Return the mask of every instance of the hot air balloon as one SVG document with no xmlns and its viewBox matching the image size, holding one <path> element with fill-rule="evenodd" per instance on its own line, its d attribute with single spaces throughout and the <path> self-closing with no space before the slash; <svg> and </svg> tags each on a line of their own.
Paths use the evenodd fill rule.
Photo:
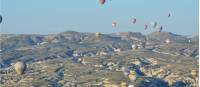
<svg viewBox="0 0 200 87">
<path fill-rule="evenodd" d="M 172 16 L 170 15 L 172 14 L 168 13 L 168 18 Z"/>
<path fill-rule="evenodd" d="M 134 87 L 134 85 L 130 85 L 127 87 Z"/>
<path fill-rule="evenodd" d="M 96 32 L 95 37 L 96 35 L 97 40 L 98 39 L 101 37 L 101 33 L 100 32 Z"/>
<path fill-rule="evenodd" d="M 132 45 L 132 49 L 135 50 L 137 50 L 139 48 L 137 44 L 136 45 Z"/>
<path fill-rule="evenodd" d="M 137 20 L 135 19 L 137 18 L 133 18 L 132 21 L 133 24 L 135 24 Z"/>
<path fill-rule="evenodd" d="M 191 40 L 188 40 L 189 43 L 191 43 Z"/>
<path fill-rule="evenodd" d="M 198 72 L 197 70 L 192 70 L 191 73 L 192 76 L 195 77 L 197 76 Z"/>
<path fill-rule="evenodd" d="M 2 16 L 0 14 L 0 25 L 2 21 Z"/>
<path fill-rule="evenodd" d="M 16 70 L 17 74 L 21 75 L 25 73 L 24 72 L 26 69 L 26 64 L 22 62 L 16 62 L 18 63 L 14 64 L 14 69 Z"/>
<path fill-rule="evenodd" d="M 99 0 L 100 4 L 103 5 L 106 1 L 107 0 Z"/>
<path fill-rule="evenodd" d="M 146 30 L 148 29 L 148 25 L 146 23 L 144 26 L 145 31 Z"/>
<path fill-rule="evenodd" d="M 115 22 L 112 22 L 112 27 L 114 27 L 114 29 L 117 25 L 117 22 L 113 21 Z"/>
<path fill-rule="evenodd" d="M 129 74 L 129 76 L 128 76 L 131 81 L 135 81 L 137 77 L 135 77 L 137 76 L 133 74 Z"/>
<path fill-rule="evenodd" d="M 157 22 L 151 22 L 150 24 L 154 29 L 157 25 Z"/>
<path fill-rule="evenodd" d="M 122 67 L 121 70 L 123 71 L 127 71 L 129 70 L 125 67 Z"/>
<path fill-rule="evenodd" d="M 130 72 L 129 76 L 128 76 L 131 81 L 135 81 L 137 77 L 137 73 L 134 71 L 130 71 Z"/>
<path fill-rule="evenodd" d="M 158 25 L 154 28 L 157 30 L 159 31 L 157 32 L 161 32 L 163 28 L 163 27 Z"/>
<path fill-rule="evenodd" d="M 169 44 L 170 43 L 170 39 L 166 39 L 165 42 L 165 43 Z"/>
<path fill-rule="evenodd" d="M 121 87 L 127 87 L 127 83 L 124 81 L 121 82 Z"/>
<path fill-rule="evenodd" d="M 123 71 L 124 76 L 126 77 L 130 74 L 129 71 Z"/>
</svg>

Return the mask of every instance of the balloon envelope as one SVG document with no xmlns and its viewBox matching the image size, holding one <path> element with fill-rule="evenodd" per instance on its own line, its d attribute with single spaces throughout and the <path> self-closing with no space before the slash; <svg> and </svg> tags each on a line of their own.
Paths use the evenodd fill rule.
<svg viewBox="0 0 200 87">
<path fill-rule="evenodd" d="M 163 28 L 161 28 L 163 27 L 158 25 L 154 28 L 158 30 L 158 32 L 161 32 Z"/>
<path fill-rule="evenodd" d="M 170 39 L 166 39 L 165 41 L 168 45 L 170 43 Z"/>
<path fill-rule="evenodd" d="M 100 4 L 103 5 L 104 4 L 106 0 L 99 0 Z"/>
<path fill-rule="evenodd" d="M 127 87 L 134 87 L 134 85 L 130 85 Z"/>
<path fill-rule="evenodd" d="M 129 78 L 131 81 L 135 81 L 136 79 L 136 75 L 132 74 L 131 75 L 130 73 Z"/>
<path fill-rule="evenodd" d="M 168 18 L 172 16 L 170 15 L 172 14 L 168 13 Z"/>
<path fill-rule="evenodd" d="M 2 16 L 0 14 L 0 25 L 2 21 Z"/>
<path fill-rule="evenodd" d="M 112 27 L 116 27 L 117 25 L 116 21 L 115 23 L 114 21 L 112 24 Z"/>
<path fill-rule="evenodd" d="M 26 64 L 22 62 L 18 62 L 14 65 L 15 71 L 16 69 L 17 74 L 22 75 L 24 72 L 26 68 Z"/>
<path fill-rule="evenodd" d="M 197 76 L 198 72 L 197 70 L 192 70 L 191 73 L 192 76 Z"/>
<path fill-rule="evenodd" d="M 100 32 L 96 32 L 95 37 L 96 35 L 97 40 L 98 39 L 101 37 L 101 33 Z"/>
<path fill-rule="evenodd" d="M 154 29 L 157 25 L 157 22 L 151 22 L 150 24 Z"/>
<path fill-rule="evenodd" d="M 132 21 L 133 24 L 135 24 L 137 20 L 135 19 L 137 18 L 133 18 Z"/>
<path fill-rule="evenodd" d="M 128 76 L 129 74 L 129 72 L 127 71 L 123 71 L 124 76 Z"/>
</svg>

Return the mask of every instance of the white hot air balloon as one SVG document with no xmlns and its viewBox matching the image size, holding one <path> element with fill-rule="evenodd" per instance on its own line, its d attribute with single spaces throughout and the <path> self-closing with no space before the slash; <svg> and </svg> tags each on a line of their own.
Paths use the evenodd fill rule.
<svg viewBox="0 0 200 87">
<path fill-rule="evenodd" d="M 191 40 L 188 40 L 189 43 L 191 43 Z"/>
<path fill-rule="evenodd" d="M 151 22 L 150 25 L 154 28 L 156 28 L 157 24 L 157 22 Z"/>
<path fill-rule="evenodd" d="M 158 25 L 154 28 L 157 30 L 159 31 L 157 32 L 161 32 L 163 28 L 162 26 Z"/>
<path fill-rule="evenodd" d="M 170 43 L 170 39 L 166 39 L 165 42 L 165 43 L 169 44 Z"/>
<path fill-rule="evenodd" d="M 126 76 L 127 77 L 130 73 L 127 71 L 123 71 L 124 76 Z"/>
<path fill-rule="evenodd" d="M 121 70 L 123 71 L 127 71 L 127 68 L 126 67 L 122 67 Z"/>
<path fill-rule="evenodd" d="M 26 69 L 26 64 L 22 62 L 18 62 L 14 64 L 14 69 L 15 69 L 17 74 L 21 75 L 25 73 L 24 72 Z"/>
<path fill-rule="evenodd" d="M 130 85 L 127 87 L 134 87 L 134 85 Z"/>
</svg>

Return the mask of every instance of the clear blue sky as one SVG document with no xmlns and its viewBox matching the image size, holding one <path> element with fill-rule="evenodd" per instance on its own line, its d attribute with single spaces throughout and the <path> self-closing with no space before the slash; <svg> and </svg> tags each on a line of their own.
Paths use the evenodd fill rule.
<svg viewBox="0 0 200 87">
<path fill-rule="evenodd" d="M 125 32 L 129 31 L 136 32 L 149 33 L 155 30 L 151 29 L 144 31 L 144 24 L 152 21 L 156 21 L 164 27 L 164 31 L 172 32 L 177 34 L 186 35 L 198 35 L 198 4 L 198 0 L 112 0 L 108 0 L 102 7 L 97 0 L 1 0 L 1 8 L 0 13 L 3 17 L 3 21 L 1 25 L 1 33 L 9 33 L 22 34 L 20 33 L 29 34 L 41 34 L 56 33 L 65 31 L 69 30 L 73 30 L 81 32 L 101 32 L 106 33 Z M 137 18 L 137 23 L 134 25 L 131 24 L 131 20 L 132 16 Z M 111 25 L 112 21 L 117 21 L 117 28 L 113 29 Z M 172 15 L 170 19 L 166 17 L 170 11 Z"/>
</svg>

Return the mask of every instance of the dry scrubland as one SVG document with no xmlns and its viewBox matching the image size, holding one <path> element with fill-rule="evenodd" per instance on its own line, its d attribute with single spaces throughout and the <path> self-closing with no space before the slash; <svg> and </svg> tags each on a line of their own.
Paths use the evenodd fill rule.
<svg viewBox="0 0 200 87">
<path fill-rule="evenodd" d="M 198 71 L 198 57 L 199 59 L 198 50 L 198 37 L 189 37 L 178 35 L 173 34 L 168 32 L 154 32 L 146 36 L 139 33 L 127 32 L 115 34 L 102 34 L 97 38 L 94 33 L 83 33 L 71 31 L 65 32 L 53 35 L 1 35 L 1 39 L 2 49 L 0 55 L 1 56 L 0 63 L 0 81 L 1 87 L 77 87 L 72 85 L 77 84 L 78 87 L 128 87 L 132 87 L 133 84 L 136 87 L 185 87 L 191 85 L 199 85 L 196 83 L 198 80 L 198 75 L 191 75 L 191 71 Z M 12 65 L 18 61 L 22 61 L 27 64 L 27 68 L 24 75 L 17 75 Z M 166 38 L 170 40 L 170 44 L 165 42 Z M 188 41 L 192 41 L 189 43 Z"/>
</svg>

